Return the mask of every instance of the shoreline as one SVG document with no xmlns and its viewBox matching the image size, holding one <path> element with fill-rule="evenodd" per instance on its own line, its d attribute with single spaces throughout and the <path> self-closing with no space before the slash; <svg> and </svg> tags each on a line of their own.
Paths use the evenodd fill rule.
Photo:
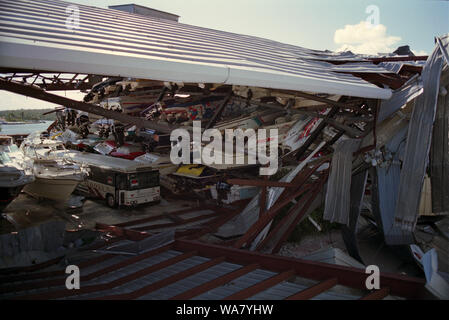
<svg viewBox="0 0 449 320">
<path fill-rule="evenodd" d="M 26 121 L 8 122 L 4 121 L 0 122 L 0 125 L 16 125 L 33 124 L 44 123 L 47 121 L 45 120 L 35 120 L 33 121 Z"/>
</svg>

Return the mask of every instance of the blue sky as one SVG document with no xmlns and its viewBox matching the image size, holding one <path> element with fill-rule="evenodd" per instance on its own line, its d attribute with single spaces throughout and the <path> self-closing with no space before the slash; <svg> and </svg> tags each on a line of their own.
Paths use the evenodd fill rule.
<svg viewBox="0 0 449 320">
<path fill-rule="evenodd" d="M 151 0 L 73 0 L 69 2 L 106 8 L 110 5 L 133 3 L 181 15 L 180 22 L 214 29 L 257 36 L 314 49 L 328 49 L 333 51 L 347 49 L 361 53 L 390 52 L 399 46 L 408 44 L 416 54 L 430 54 L 434 47 L 434 36 L 449 33 L 449 1 L 424 0 L 316 0 Z M 54 105 L 4 92 L 0 92 L 0 109 L 23 108 L 37 108 L 54 107 Z M 368 5 L 376 5 L 379 10 L 379 25 L 374 29 L 369 29 L 361 22 L 366 20 L 369 14 L 365 12 Z M 67 93 L 67 97 L 80 98 L 79 94 Z"/>
</svg>

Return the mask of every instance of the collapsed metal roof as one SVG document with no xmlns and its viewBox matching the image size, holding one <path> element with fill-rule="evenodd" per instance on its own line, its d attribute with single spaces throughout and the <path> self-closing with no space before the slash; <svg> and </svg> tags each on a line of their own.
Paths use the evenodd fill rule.
<svg viewBox="0 0 449 320">
<path fill-rule="evenodd" d="M 79 28 L 70 29 L 65 26 L 70 13 L 65 11 L 72 3 L 50 0 L 27 1 L 23 0 L 15 1 L 0 0 L 0 67 L 82 73 L 152 79 L 164 81 L 183 82 L 217 83 L 263 87 L 370 98 L 389 99 L 392 90 L 380 87 L 347 73 L 352 72 L 387 73 L 386 69 L 369 63 L 364 58 L 348 53 L 336 53 L 313 50 L 256 37 L 236 34 L 126 13 L 115 10 L 79 5 Z M 352 61 L 351 65 L 336 67 L 331 61 Z M 364 63 L 358 66 L 357 61 Z"/>
<path fill-rule="evenodd" d="M 84 284 L 80 290 L 68 290 L 65 286 L 64 268 L 42 269 L 30 272 L 0 278 L 5 285 L 0 287 L 0 297 L 7 299 L 130 299 L 157 300 L 161 299 L 180 300 L 194 299 L 211 300 L 241 300 L 245 299 L 268 300 L 291 300 L 314 299 L 318 300 L 341 299 L 347 300 L 360 299 L 381 299 L 388 297 L 412 298 L 421 296 L 424 291 L 424 280 L 395 274 L 381 273 L 382 289 L 367 293 L 365 287 L 366 274 L 364 269 L 335 265 L 319 262 L 266 255 L 187 240 L 175 240 L 142 250 L 139 254 L 131 256 L 108 253 L 93 255 L 79 263 Z M 331 289 L 338 285 L 345 287 L 345 291 Z M 114 243 L 118 245 L 123 241 Z"/>
</svg>

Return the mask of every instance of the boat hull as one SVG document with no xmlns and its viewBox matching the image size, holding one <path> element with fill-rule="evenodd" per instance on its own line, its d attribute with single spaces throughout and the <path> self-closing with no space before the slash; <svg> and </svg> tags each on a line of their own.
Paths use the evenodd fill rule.
<svg viewBox="0 0 449 320">
<path fill-rule="evenodd" d="M 51 179 L 36 177 L 36 180 L 32 183 L 27 185 L 23 190 L 26 193 L 34 197 L 40 198 L 44 198 L 59 201 L 63 201 L 69 198 L 72 193 L 80 181 L 71 179 Z"/>
</svg>

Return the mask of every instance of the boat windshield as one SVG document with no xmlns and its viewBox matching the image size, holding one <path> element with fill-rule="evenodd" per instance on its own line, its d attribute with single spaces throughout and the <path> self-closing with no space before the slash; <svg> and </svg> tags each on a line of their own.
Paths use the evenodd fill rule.
<svg viewBox="0 0 449 320">
<path fill-rule="evenodd" d="M 0 151 L 8 153 L 15 152 L 19 152 L 19 148 L 14 144 L 12 145 L 1 145 L 0 147 Z"/>
<path fill-rule="evenodd" d="M 0 163 L 3 164 L 10 163 L 11 161 L 11 160 L 7 153 L 5 152 L 0 152 Z"/>
</svg>

